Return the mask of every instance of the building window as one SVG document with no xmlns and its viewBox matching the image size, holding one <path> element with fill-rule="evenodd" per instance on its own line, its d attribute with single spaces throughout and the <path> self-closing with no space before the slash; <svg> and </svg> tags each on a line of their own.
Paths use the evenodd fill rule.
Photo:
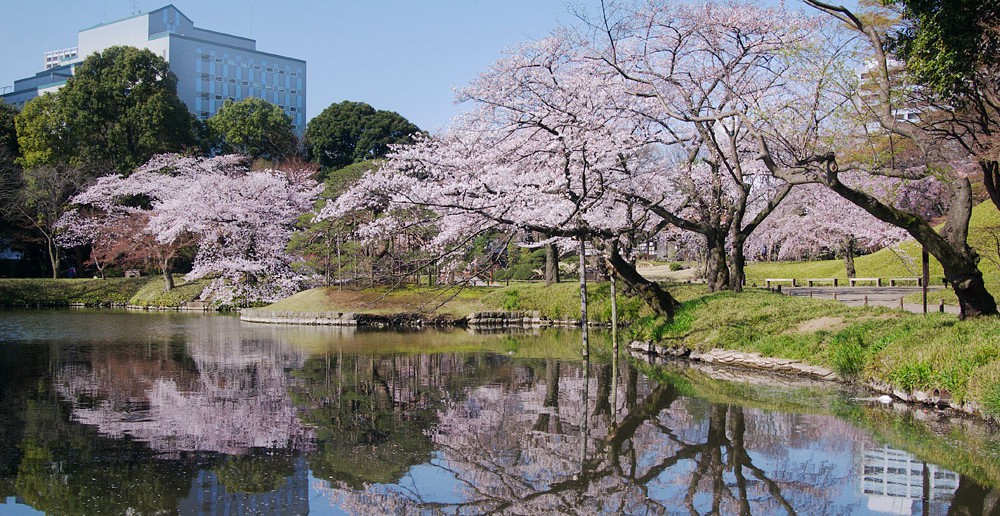
<svg viewBox="0 0 1000 516">
<path fill-rule="evenodd" d="M 209 99 L 209 93 L 207 92 L 202 92 L 200 95 L 201 98 L 206 100 Z"/>
<path fill-rule="evenodd" d="M 200 59 L 203 61 L 208 61 L 210 60 L 210 56 L 208 54 L 204 54 L 204 53 L 200 55 Z"/>
<path fill-rule="evenodd" d="M 292 89 L 291 88 L 290 93 L 293 95 L 297 94 L 297 89 Z"/>
<path fill-rule="evenodd" d="M 266 89 L 269 91 L 272 91 L 273 90 L 273 86 L 271 85 L 267 85 Z"/>
<path fill-rule="evenodd" d="M 223 61 L 221 57 L 216 57 L 215 62 L 218 63 L 222 63 L 222 61 Z"/>
<path fill-rule="evenodd" d="M 266 69 L 267 72 L 273 72 L 273 67 L 269 66 Z"/>
<path fill-rule="evenodd" d="M 219 94 L 215 95 L 215 100 L 220 101 L 222 100 L 222 95 L 217 95 Z"/>
<path fill-rule="evenodd" d="M 248 86 L 248 84 L 249 84 L 247 80 L 243 80 L 241 83 L 243 87 Z"/>
<path fill-rule="evenodd" d="M 254 68 L 256 70 L 261 70 L 261 65 L 255 65 Z"/>
<path fill-rule="evenodd" d="M 229 81 L 227 81 L 231 84 L 235 84 L 236 83 L 236 79 L 234 78 L 229 78 Z"/>
<path fill-rule="evenodd" d="M 279 69 L 278 72 L 281 75 L 283 75 L 287 72 L 283 69 Z"/>
<path fill-rule="evenodd" d="M 297 110 L 298 109 L 294 106 L 293 106 L 289 108 L 291 112 L 296 112 Z"/>
<path fill-rule="evenodd" d="M 209 74 L 207 73 L 201 73 L 200 75 L 201 79 L 206 81 L 209 80 Z"/>
<path fill-rule="evenodd" d="M 217 75 L 215 78 L 216 81 L 222 81 L 223 79 L 222 77 Z"/>
<path fill-rule="evenodd" d="M 296 72 L 291 72 L 290 76 L 293 77 L 293 78 L 298 76 L 298 73 Z"/>
</svg>

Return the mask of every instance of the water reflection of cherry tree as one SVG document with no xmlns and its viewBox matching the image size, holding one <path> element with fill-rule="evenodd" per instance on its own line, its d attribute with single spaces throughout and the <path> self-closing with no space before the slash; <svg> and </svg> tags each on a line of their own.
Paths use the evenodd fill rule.
<svg viewBox="0 0 1000 516">
<path fill-rule="evenodd" d="M 315 429 L 316 449 L 307 456 L 314 476 L 346 489 L 357 489 L 373 483 L 390 483 L 398 481 L 408 469 L 432 459 L 433 445 L 428 433 L 437 423 L 438 413 L 453 392 L 460 392 L 465 381 L 480 381 L 491 360 L 482 357 L 450 354 L 424 355 L 399 354 L 371 355 L 330 353 L 309 358 L 301 370 L 294 373 L 298 383 L 293 388 L 294 398 L 304 421 Z"/>
<path fill-rule="evenodd" d="M 809 458 L 811 447 L 842 449 L 851 458 L 853 442 L 862 436 L 847 423 L 828 418 L 773 413 L 723 404 L 714 404 L 682 396 L 675 385 L 647 380 L 628 367 L 620 385 L 612 384 L 613 372 L 607 364 L 585 369 L 578 364 L 549 360 L 509 364 L 506 372 L 485 385 L 469 387 L 464 395 L 452 397 L 437 415 L 439 423 L 431 435 L 436 450 L 425 464 L 413 469 L 395 484 L 375 483 L 356 490 L 337 483 L 317 486 L 335 503 L 346 510 L 415 512 L 425 510 L 465 513 L 658 513 L 682 510 L 694 513 L 792 513 L 836 509 L 837 493 L 857 470 L 853 462 Z M 442 481 L 450 486 L 448 493 L 441 490 Z"/>
<path fill-rule="evenodd" d="M 259 448 L 305 449 L 311 444 L 311 431 L 299 419 L 289 397 L 287 369 L 301 367 L 305 356 L 274 341 L 258 341 L 245 339 L 225 326 L 197 325 L 187 328 L 187 358 L 178 361 L 176 356 L 145 352 L 146 348 L 94 347 L 87 358 L 66 364 L 59 373 L 56 383 L 59 394 L 72 403 L 72 420 L 96 427 L 101 434 L 110 437 L 130 436 L 163 454 L 194 451 L 240 454 Z"/>
</svg>

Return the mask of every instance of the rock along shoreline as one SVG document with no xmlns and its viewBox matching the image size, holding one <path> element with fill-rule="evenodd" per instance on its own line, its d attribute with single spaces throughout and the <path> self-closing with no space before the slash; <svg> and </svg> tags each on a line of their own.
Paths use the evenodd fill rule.
<svg viewBox="0 0 1000 516">
<path fill-rule="evenodd" d="M 678 359 L 704 363 L 722 365 L 780 374 L 791 375 L 823 381 L 859 385 L 890 398 L 890 402 L 897 401 L 947 412 L 959 413 L 976 417 L 985 421 L 998 422 L 983 411 L 977 404 L 968 401 L 960 403 L 954 400 L 949 392 L 937 389 L 932 392 L 915 391 L 909 392 L 895 388 L 886 382 L 872 381 L 859 383 L 842 377 L 831 369 L 808 364 L 798 360 L 762 356 L 758 353 L 751 353 L 715 348 L 705 352 L 699 352 L 686 347 L 669 347 L 650 342 L 633 341 L 627 346 L 637 358 L 644 357 L 655 365 L 657 359 Z"/>
</svg>

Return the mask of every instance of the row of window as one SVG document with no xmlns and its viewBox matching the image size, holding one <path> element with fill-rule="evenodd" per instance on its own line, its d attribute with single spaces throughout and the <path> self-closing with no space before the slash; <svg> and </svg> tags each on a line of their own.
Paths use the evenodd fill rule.
<svg viewBox="0 0 1000 516">
<path fill-rule="evenodd" d="M 214 75 L 214 80 L 220 82 L 228 82 L 231 84 L 236 84 L 239 80 L 245 87 L 253 77 L 249 77 L 245 79 L 241 79 L 234 77 L 227 77 L 220 75 Z M 213 75 L 206 73 L 201 73 L 199 78 L 203 81 L 208 81 L 212 79 Z M 260 84 L 266 84 L 272 81 L 262 80 L 254 81 L 255 87 L 261 87 Z M 286 86 L 280 84 L 284 82 L 282 80 L 276 88 L 281 88 L 281 91 L 285 91 Z M 290 88 L 293 92 L 298 90 L 295 88 Z"/>
<path fill-rule="evenodd" d="M 276 86 L 269 84 L 262 85 L 260 82 L 253 82 L 252 87 L 257 89 L 266 88 L 266 90 L 271 91 L 288 92 L 293 95 L 298 94 L 298 89 L 294 88 L 287 88 L 284 86 Z M 215 80 L 218 82 L 227 82 L 230 84 L 237 84 L 237 79 L 231 78 L 226 79 L 221 76 L 215 76 Z M 245 87 L 250 87 L 251 83 L 247 80 L 240 80 L 240 84 Z M 201 74 L 201 79 L 205 81 L 209 80 L 209 74 Z"/>
<path fill-rule="evenodd" d="M 221 95 L 222 94 L 217 94 L 213 97 L 217 101 L 230 100 L 235 101 L 236 99 L 234 97 Z M 212 96 L 207 92 L 200 93 L 200 98 L 203 100 L 209 100 Z M 292 112 L 296 112 L 298 107 L 294 106 L 290 106 L 289 109 Z M 283 104 L 278 106 L 283 110 L 286 108 Z"/>
<path fill-rule="evenodd" d="M 240 66 L 243 68 L 248 69 L 252 66 L 253 70 L 264 70 L 267 72 L 274 72 L 276 68 L 279 75 L 284 75 L 287 73 L 292 77 L 298 77 L 298 72 L 294 71 L 290 71 L 286 68 L 270 66 L 266 66 L 259 64 L 252 65 L 249 63 L 240 59 L 225 59 L 221 57 L 215 57 L 215 63 L 227 63 L 232 66 Z M 202 61 L 208 62 L 212 60 L 209 54 L 202 53 L 200 57 Z"/>
</svg>

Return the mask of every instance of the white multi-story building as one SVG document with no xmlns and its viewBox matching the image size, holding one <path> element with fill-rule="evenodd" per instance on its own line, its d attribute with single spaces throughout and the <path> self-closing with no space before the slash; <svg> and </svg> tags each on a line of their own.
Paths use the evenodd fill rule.
<svg viewBox="0 0 1000 516">
<path fill-rule="evenodd" d="M 122 45 L 148 49 L 169 62 L 170 69 L 178 77 L 177 94 L 193 114 L 204 120 L 215 114 L 227 99 L 238 100 L 248 97 L 258 97 L 277 105 L 291 117 L 294 130 L 301 135 L 306 126 L 306 64 L 304 60 L 258 51 L 255 40 L 195 27 L 193 22 L 172 4 L 155 10 L 81 30 L 78 35 L 78 47 L 45 53 L 46 70 L 28 78 L 16 81 L 12 92 L 2 96 L 5 102 L 21 107 L 32 98 L 62 86 L 78 64 L 88 56 L 112 46 Z"/>
</svg>

